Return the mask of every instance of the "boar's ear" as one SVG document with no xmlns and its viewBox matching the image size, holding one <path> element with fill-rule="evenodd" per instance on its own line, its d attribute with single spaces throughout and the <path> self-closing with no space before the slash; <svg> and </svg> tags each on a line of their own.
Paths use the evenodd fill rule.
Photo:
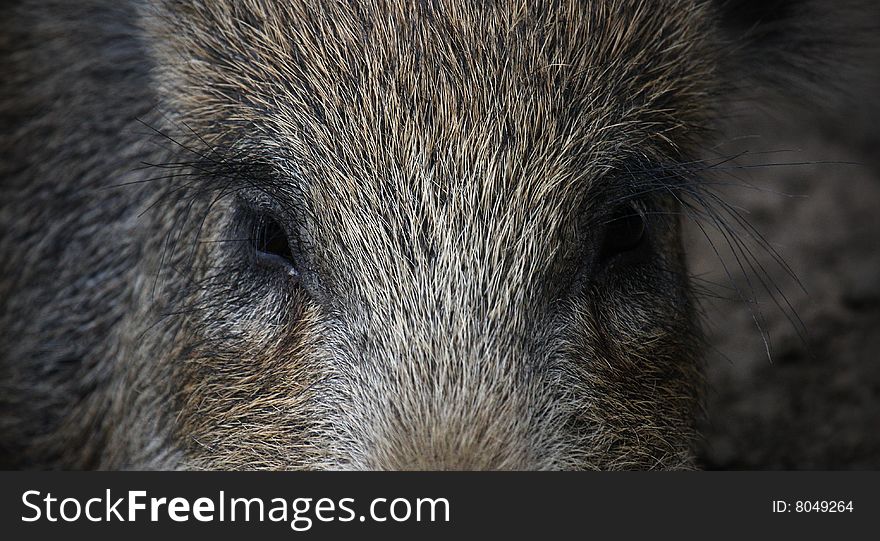
<svg viewBox="0 0 880 541">
<path fill-rule="evenodd" d="M 721 30 L 728 47 L 722 74 L 732 85 L 747 90 L 751 88 L 772 89 L 784 92 L 788 97 L 801 98 L 814 102 L 848 93 L 849 87 L 873 75 L 876 71 L 880 41 L 880 6 L 872 0 L 711 0 L 715 5 Z"/>
</svg>

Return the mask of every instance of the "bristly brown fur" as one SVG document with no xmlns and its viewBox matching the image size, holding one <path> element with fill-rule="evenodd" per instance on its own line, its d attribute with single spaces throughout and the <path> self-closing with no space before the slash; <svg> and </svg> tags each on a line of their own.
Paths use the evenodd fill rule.
<svg viewBox="0 0 880 541">
<path fill-rule="evenodd" d="M 13 73 L 0 94 L 2 189 L 0 193 L 0 335 L 2 459 L 15 466 L 129 468 L 609 469 L 689 467 L 700 393 L 699 333 L 681 247 L 679 215 L 699 192 L 692 174 L 716 107 L 729 38 L 721 34 L 714 6 L 701 1 L 505 2 L 156 1 L 136 6 L 93 0 L 79 3 L 28 2 L 5 9 L 0 56 L 4 73 Z M 605 225 L 625 206 L 643 211 L 651 240 L 639 262 L 600 262 Z M 255 263 L 251 237 L 269 215 L 288 231 L 299 278 L 295 282 Z M 68 41 L 84 29 L 87 37 L 70 50 Z"/>
</svg>

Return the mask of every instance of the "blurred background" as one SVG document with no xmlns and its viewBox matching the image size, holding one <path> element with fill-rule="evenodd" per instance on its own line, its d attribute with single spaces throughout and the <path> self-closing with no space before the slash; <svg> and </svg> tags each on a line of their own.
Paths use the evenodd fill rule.
<svg viewBox="0 0 880 541">
<path fill-rule="evenodd" d="M 774 260 L 772 251 L 750 242 L 759 272 L 765 268 L 771 290 L 778 286 L 777 298 L 785 308 L 784 295 L 796 314 L 793 323 L 751 272 L 744 273 L 729 249 L 721 249 L 722 264 L 711 245 L 722 248 L 727 244 L 716 232 L 708 231 L 711 244 L 699 228 L 689 224 L 687 239 L 692 271 L 700 287 L 708 290 L 702 301 L 710 347 L 706 354 L 709 388 L 702 442 L 699 453 L 700 466 L 709 469 L 880 469 L 880 126 L 875 83 L 854 90 L 855 99 L 819 112 L 776 106 L 771 98 L 760 110 L 742 106 L 733 108 L 717 153 L 723 156 L 739 156 L 734 162 L 743 168 L 728 168 L 713 175 L 718 190 L 755 228 L 790 267 L 796 279 Z M 742 302 L 741 295 L 756 302 Z"/>
</svg>

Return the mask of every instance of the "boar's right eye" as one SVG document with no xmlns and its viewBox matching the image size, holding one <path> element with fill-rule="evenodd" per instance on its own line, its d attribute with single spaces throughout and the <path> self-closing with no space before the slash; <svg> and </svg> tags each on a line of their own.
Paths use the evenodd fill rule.
<svg viewBox="0 0 880 541">
<path fill-rule="evenodd" d="M 294 259 L 287 232 L 279 222 L 268 215 L 263 215 L 257 221 L 256 233 L 253 240 L 256 251 L 257 259 L 260 263 L 281 268 L 293 276 L 297 277 L 298 273 L 294 265 Z"/>
<path fill-rule="evenodd" d="M 600 258 L 606 262 L 618 256 L 625 254 L 631 255 L 641 253 L 647 244 L 648 231 L 643 212 L 633 204 L 625 204 L 616 209 L 606 227 L 605 236 L 601 251 Z"/>
</svg>

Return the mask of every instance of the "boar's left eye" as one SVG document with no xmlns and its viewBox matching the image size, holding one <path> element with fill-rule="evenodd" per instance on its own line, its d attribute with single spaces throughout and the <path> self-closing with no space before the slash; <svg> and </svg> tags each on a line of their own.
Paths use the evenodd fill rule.
<svg viewBox="0 0 880 541">
<path fill-rule="evenodd" d="M 617 208 L 606 225 L 605 236 L 601 251 L 601 259 L 606 261 L 617 255 L 635 251 L 646 244 L 647 236 L 647 229 L 644 215 L 634 204 L 625 204 Z"/>
<path fill-rule="evenodd" d="M 294 264 L 294 259 L 287 232 L 279 222 L 269 216 L 265 215 L 259 218 L 254 239 L 257 257 L 259 262 L 269 265 L 281 267 L 293 276 L 297 274 Z"/>
</svg>

